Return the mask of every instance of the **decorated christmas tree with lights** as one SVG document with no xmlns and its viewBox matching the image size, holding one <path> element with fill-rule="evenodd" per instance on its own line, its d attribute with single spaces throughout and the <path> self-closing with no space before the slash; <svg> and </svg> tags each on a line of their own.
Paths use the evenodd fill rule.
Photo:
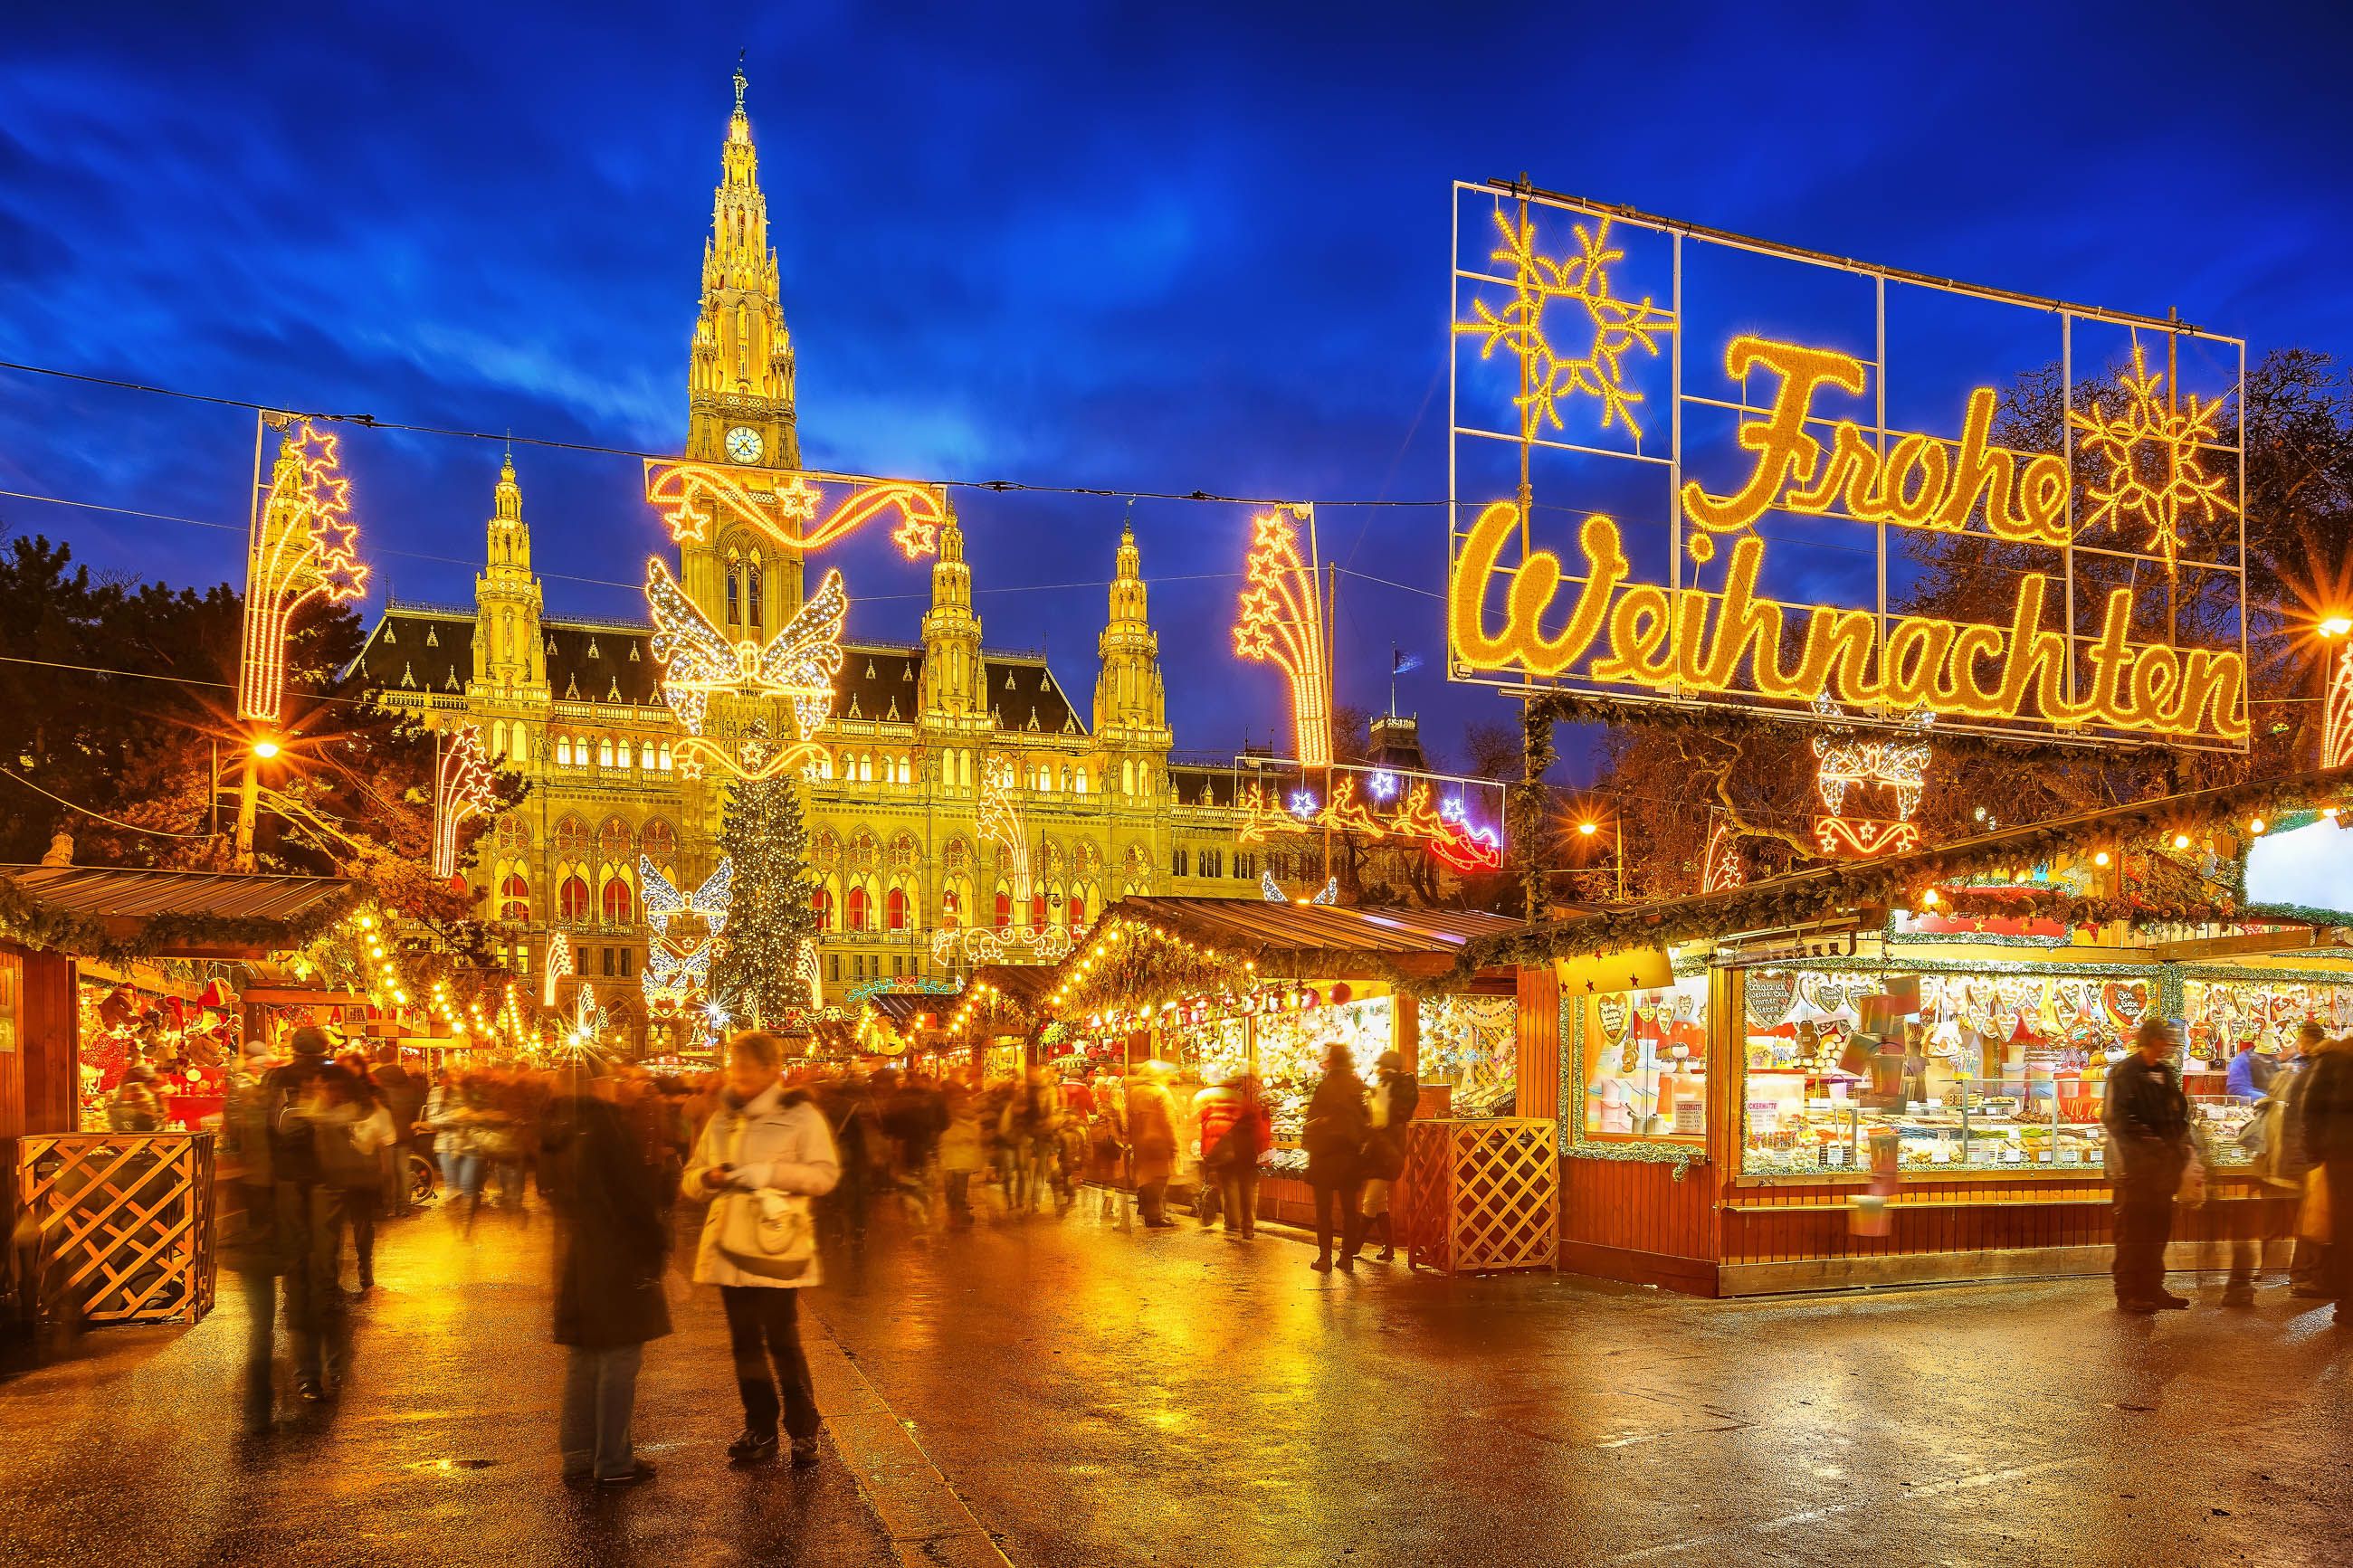
<svg viewBox="0 0 2353 1568">
<path fill-rule="evenodd" d="M 726 945 L 714 964 L 711 991 L 740 1016 L 755 1024 L 776 1025 L 789 1009 L 815 1005 L 801 959 L 805 944 L 814 944 L 818 935 L 818 913 L 813 901 L 819 886 L 807 866 L 807 832 L 797 784 L 789 774 L 767 779 L 744 778 L 731 786 L 720 845 L 735 868 Z"/>
</svg>

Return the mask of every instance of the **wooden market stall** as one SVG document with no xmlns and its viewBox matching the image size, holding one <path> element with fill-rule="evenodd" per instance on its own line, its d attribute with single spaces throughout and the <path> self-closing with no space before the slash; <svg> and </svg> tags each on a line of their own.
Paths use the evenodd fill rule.
<svg viewBox="0 0 2353 1568">
<path fill-rule="evenodd" d="M 1313 1222 L 1313 1198 L 1298 1142 L 1328 1045 L 1343 1042 L 1368 1082 L 1381 1054 L 1395 1049 L 1423 1086 L 1409 1169 L 1398 1199 L 1415 1261 L 1458 1268 L 1550 1266 L 1554 1236 L 1554 1131 L 1549 1121 L 1513 1118 L 1516 1068 L 1514 974 L 1510 965 L 1462 965 L 1469 946 L 1521 927 L 1485 912 L 1199 898 L 1128 897 L 1108 908 L 1085 945 L 1060 964 L 1043 1007 L 1068 1031 L 1064 1044 L 1122 1069 L 1153 1059 L 1171 1064 L 1181 1092 L 1246 1072 L 1258 1079 L 1273 1121 L 1277 1148 L 1260 1190 L 1260 1210 L 1270 1218 Z M 1415 1226 L 1416 1205 L 1427 1204 L 1428 1225 Z"/>
<path fill-rule="evenodd" d="M 1989 835 L 1929 851 L 1826 866 L 1711 894 L 1585 914 L 1480 944 L 1480 960 L 1521 962 L 1523 1113 L 1556 1118 L 1562 1132 L 1562 1267 L 1704 1295 L 1739 1295 L 1872 1285 L 2105 1271 L 2113 1247 L 2099 1120 L 2106 1069 L 2147 1013 L 2180 1020 L 2188 1039 L 2185 1084 L 2210 1156 L 2209 1202 L 2179 1215 L 2173 1267 L 2224 1267 L 2232 1242 L 2269 1242 L 2278 1263 L 2295 1205 L 2255 1180 L 2238 1137 L 2253 1104 L 2225 1092 L 2227 1058 L 2248 1043 L 2275 1051 L 2310 1017 L 2336 1035 L 2353 1026 L 2353 952 L 2339 916 L 2263 887 L 2281 866 L 2353 865 L 2353 832 L 2336 819 L 2342 773 L 2216 789 Z"/>
<path fill-rule="evenodd" d="M 973 969 L 960 993 L 946 1009 L 937 1047 L 942 1066 L 958 1066 L 983 1079 L 1009 1076 L 1035 1064 L 1070 1054 L 1060 1048 L 1061 1031 L 1050 1031 L 1043 1021 L 1042 1007 L 1058 974 L 1052 966 L 1035 964 L 988 964 Z"/>
<path fill-rule="evenodd" d="M 127 965 L 177 960 L 251 961 L 303 944 L 353 908 L 358 889 L 343 879 L 88 868 L 0 866 L 0 1151 L 5 1151 L 6 1225 L 36 1237 L 31 1247 L 9 1249 L 9 1305 L 19 1321 L 69 1300 L 87 1321 L 195 1321 L 213 1301 L 214 1139 L 209 1131 L 182 1129 L 148 1132 L 84 1131 L 79 1100 L 81 970 L 86 963 L 118 984 Z"/>
</svg>

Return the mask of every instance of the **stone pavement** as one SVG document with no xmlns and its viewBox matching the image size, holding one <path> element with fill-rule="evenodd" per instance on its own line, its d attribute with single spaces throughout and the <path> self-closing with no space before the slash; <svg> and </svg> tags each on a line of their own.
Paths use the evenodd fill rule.
<svg viewBox="0 0 2353 1568">
<path fill-rule="evenodd" d="M 2353 1339 L 2271 1288 L 2252 1312 L 2218 1310 L 2211 1281 L 2195 1312 L 2123 1320 L 2092 1282 L 1949 1288 L 1858 1297 L 1714 1304 L 1549 1276 L 1450 1281 L 1370 1264 L 1356 1277 L 1314 1275 L 1293 1241 L 1113 1228 L 1086 1210 L 947 1235 L 881 1213 L 867 1247 L 831 1252 L 808 1338 L 830 1432 L 827 1464 L 813 1473 L 728 1470 L 720 1451 L 737 1424 L 716 1302 L 671 1279 L 679 1333 L 649 1349 L 638 1410 L 640 1447 L 663 1468 L 653 1485 L 620 1495 L 570 1493 L 556 1483 L 552 1404 L 560 1353 L 546 1342 L 545 1221 L 487 1215 L 470 1246 L 434 1215 L 386 1227 L 379 1292 L 361 1310 L 357 1377 L 332 1409 L 290 1408 L 280 1432 L 248 1443 L 226 1436 L 243 1314 L 234 1298 L 196 1331 L 106 1331 L 89 1336 L 85 1357 L 0 1385 L 0 1563 L 1013 1563 L 1030 1568 L 1183 1563 L 1775 1563 L 2338 1564 L 2353 1557 Z"/>
</svg>

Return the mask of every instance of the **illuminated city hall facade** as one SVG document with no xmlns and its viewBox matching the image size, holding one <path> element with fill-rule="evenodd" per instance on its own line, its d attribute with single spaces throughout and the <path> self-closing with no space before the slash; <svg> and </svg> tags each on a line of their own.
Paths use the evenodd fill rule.
<svg viewBox="0 0 2353 1568">
<path fill-rule="evenodd" d="M 932 955 L 932 932 L 944 928 L 1082 928 L 1122 894 L 1145 891 L 1259 897 L 1260 856 L 1236 843 L 1232 769 L 1173 766 L 1164 688 L 1136 542 L 1124 533 L 1115 552 L 1089 721 L 1039 653 L 985 647 L 962 532 L 950 511 L 931 571 L 931 604 L 912 643 L 847 642 L 831 718 L 817 737 L 829 759 L 807 787 L 812 867 L 824 884 L 820 965 L 829 1003 L 863 981 L 950 974 Z M 440 729 L 476 724 L 487 749 L 533 782 L 526 802 L 485 836 L 473 868 L 483 915 L 522 933 L 506 952 L 515 969 L 537 976 L 559 942 L 640 1045 L 650 1045 L 638 984 L 647 956 L 640 856 L 689 889 L 712 869 L 727 785 L 715 773 L 690 779 L 673 753 L 682 734 L 662 698 L 650 625 L 548 615 L 512 458 L 501 466 L 472 609 L 392 602 L 370 635 L 356 672 L 365 685 Z M 798 468 L 794 363 L 739 76 L 689 359 L 687 458 L 766 468 Z M 802 606 L 803 563 L 754 534 L 721 530 L 681 547 L 678 579 L 706 617 L 733 639 L 767 640 Z M 980 787 L 992 766 L 1009 778 L 1033 876 L 1029 910 L 1015 909 L 1012 857 L 978 830 Z"/>
</svg>

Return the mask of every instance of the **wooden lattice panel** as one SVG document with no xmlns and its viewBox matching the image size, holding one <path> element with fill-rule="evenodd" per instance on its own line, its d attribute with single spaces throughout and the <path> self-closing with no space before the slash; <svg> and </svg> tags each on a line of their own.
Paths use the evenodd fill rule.
<svg viewBox="0 0 2353 1568">
<path fill-rule="evenodd" d="M 45 1313 L 76 1302 L 79 1318 L 88 1322 L 197 1322 L 213 1306 L 216 1279 L 213 1246 L 214 1151 L 211 1132 L 29 1135 L 16 1140 L 16 1212 L 37 1225 L 40 1298 Z"/>
<path fill-rule="evenodd" d="M 1409 1257 L 1412 1265 L 1452 1273 L 1554 1268 L 1557 1259 L 1559 1223 L 1559 1170 L 1556 1125 L 1544 1118 L 1416 1122 L 1412 1127 L 1408 1173 L 1409 1204 L 1407 1218 Z"/>
</svg>

